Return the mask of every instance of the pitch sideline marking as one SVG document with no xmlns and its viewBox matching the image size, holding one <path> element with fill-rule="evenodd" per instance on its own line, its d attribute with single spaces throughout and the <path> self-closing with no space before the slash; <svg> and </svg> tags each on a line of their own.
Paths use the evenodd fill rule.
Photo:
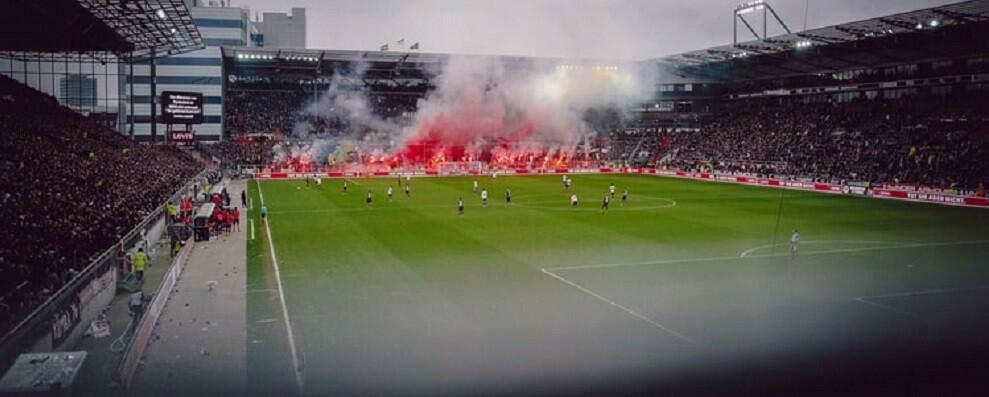
<svg viewBox="0 0 989 397">
<path fill-rule="evenodd" d="M 268 243 L 275 273 L 279 298 L 287 331 L 287 335 L 295 374 L 296 382 L 299 389 L 300 395 L 304 395 L 304 385 L 293 331 L 284 295 L 284 290 L 281 279 L 280 272 L 270 229 L 270 213 L 269 218 L 264 222 L 267 236 Z M 256 181 L 258 189 L 261 207 L 265 206 L 260 181 Z"/>
<path fill-rule="evenodd" d="M 739 260 L 739 256 L 722 256 L 718 257 L 694 258 L 655 261 L 620 263 L 598 264 L 556 267 L 544 268 L 551 271 L 592 269 L 637 266 L 657 265 L 700 262 Z M 987 244 L 989 240 L 970 240 L 964 241 L 925 243 L 906 244 L 895 246 L 871 247 L 840 249 L 826 250 L 799 254 L 803 256 L 824 255 L 842 253 L 850 253 L 900 249 L 945 246 L 972 245 Z M 790 256 L 790 253 L 781 253 L 777 254 L 766 254 L 746 256 L 746 258 L 763 258 L 786 257 Z"/>
<path fill-rule="evenodd" d="M 658 322 L 647 317 L 627 307 L 617 303 L 597 293 L 554 273 L 550 270 L 546 269 L 541 269 L 542 272 L 595 298 L 601 301 L 617 308 L 683 341 L 687 343 L 696 345 L 697 342 L 682 334 L 663 325 Z"/>
<path fill-rule="evenodd" d="M 250 239 L 251 241 L 255 240 L 255 227 L 253 219 L 254 218 L 250 219 L 249 218 L 250 230 Z"/>
</svg>

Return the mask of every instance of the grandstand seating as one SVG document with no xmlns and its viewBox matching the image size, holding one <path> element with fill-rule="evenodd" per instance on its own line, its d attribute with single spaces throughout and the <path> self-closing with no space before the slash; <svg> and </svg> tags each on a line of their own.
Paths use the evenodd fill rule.
<svg viewBox="0 0 989 397">
<path fill-rule="evenodd" d="M 171 146 L 141 145 L 58 104 L 56 100 L 6 77 L 0 77 L 0 129 L 4 133 L 0 145 L 0 182 L 5 188 L 0 199 L 0 234 L 5 241 L 0 247 L 0 333 L 5 332 L 98 255 L 118 242 L 118 238 L 134 227 L 187 181 L 201 171 L 204 166 L 185 153 Z"/>
<path fill-rule="evenodd" d="M 677 153 L 668 159 L 667 164 L 684 169 L 694 169 L 702 165 L 723 171 L 796 176 L 824 180 L 847 180 L 920 185 L 971 190 L 984 183 L 989 175 L 989 164 L 985 160 L 989 150 L 989 109 L 978 105 L 985 101 L 960 99 L 923 100 L 912 98 L 908 100 L 816 105 L 773 105 L 755 102 L 721 112 L 705 123 L 699 132 L 671 134 L 670 152 Z"/>
</svg>

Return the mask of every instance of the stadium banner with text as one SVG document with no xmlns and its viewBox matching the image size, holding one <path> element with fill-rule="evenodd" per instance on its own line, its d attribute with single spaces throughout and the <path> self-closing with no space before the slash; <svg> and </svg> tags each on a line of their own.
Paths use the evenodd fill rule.
<svg viewBox="0 0 989 397">
<path fill-rule="evenodd" d="M 170 130 L 169 133 L 169 141 L 173 143 L 178 145 L 185 146 L 193 145 L 195 142 L 195 131 L 191 130 Z"/>
<path fill-rule="evenodd" d="M 162 122 L 166 124 L 199 124 L 203 123 L 203 94 L 191 92 L 163 91 L 161 94 L 161 106 Z"/>
<path fill-rule="evenodd" d="M 961 196 L 945 194 L 899 190 L 883 189 L 872 189 L 872 197 L 932 203 L 967 206 L 984 207 L 989 208 L 989 198 L 983 197 Z"/>
</svg>

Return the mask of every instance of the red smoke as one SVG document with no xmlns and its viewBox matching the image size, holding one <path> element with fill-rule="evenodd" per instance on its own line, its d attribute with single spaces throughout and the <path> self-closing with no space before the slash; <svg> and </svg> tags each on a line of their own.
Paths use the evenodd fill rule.
<svg viewBox="0 0 989 397">
<path fill-rule="evenodd" d="M 518 143 L 527 141 L 542 124 L 537 118 L 536 111 L 524 115 L 510 116 L 498 102 L 480 98 L 484 95 L 467 95 L 465 101 L 461 105 L 432 116 L 422 118 L 411 137 L 407 138 L 403 148 L 399 150 L 399 156 L 408 164 L 426 164 L 431 166 L 444 161 L 474 161 L 491 162 L 493 151 L 519 152 Z M 526 152 L 532 152 L 534 148 L 529 148 Z M 537 151 L 544 152 L 540 147 Z"/>
</svg>

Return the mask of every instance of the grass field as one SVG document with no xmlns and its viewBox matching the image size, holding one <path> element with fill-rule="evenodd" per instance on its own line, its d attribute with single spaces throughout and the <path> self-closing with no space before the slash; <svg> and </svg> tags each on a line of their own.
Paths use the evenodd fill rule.
<svg viewBox="0 0 989 397">
<path fill-rule="evenodd" d="M 969 374 L 958 352 L 975 354 L 987 344 L 989 297 L 989 211 L 635 175 L 573 175 L 581 206 L 571 211 L 559 176 L 413 178 L 411 197 L 406 197 L 394 178 L 351 180 L 348 194 L 342 193 L 342 180 L 324 180 L 322 191 L 306 187 L 305 180 L 250 182 L 252 205 L 248 248 L 248 379 L 257 395 L 296 391 L 301 383 L 308 394 L 445 394 L 637 391 L 755 393 L 884 386 L 900 378 L 935 379 Z M 611 182 L 631 193 L 626 207 L 616 200 L 605 214 L 598 207 Z M 492 200 L 486 208 L 471 190 L 473 178 L 489 190 Z M 795 226 L 802 236 L 798 257 L 792 259 L 787 242 Z M 257 213 L 262 200 L 269 210 L 270 238 Z M 464 218 L 456 214 L 458 196 L 468 204 Z M 512 188 L 514 205 L 504 206 L 505 188 Z M 373 206 L 364 208 L 365 191 L 374 191 Z M 397 193 L 390 203 L 384 193 L 390 184 Z"/>
</svg>

